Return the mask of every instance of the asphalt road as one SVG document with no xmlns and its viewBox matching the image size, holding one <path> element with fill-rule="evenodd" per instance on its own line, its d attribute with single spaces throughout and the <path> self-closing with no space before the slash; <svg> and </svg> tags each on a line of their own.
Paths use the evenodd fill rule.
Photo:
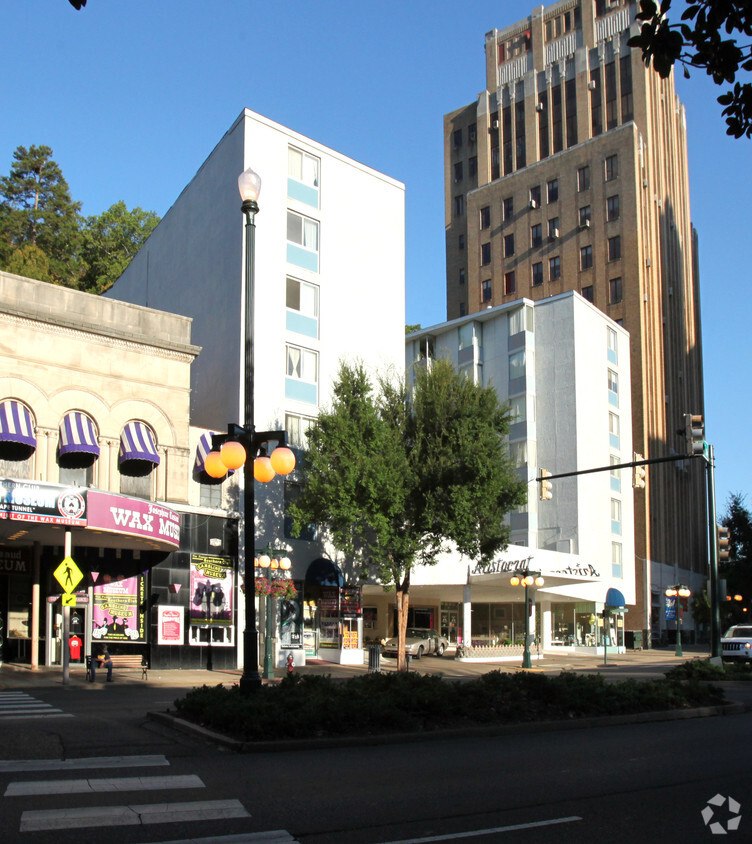
<svg viewBox="0 0 752 844">
<path fill-rule="evenodd" d="M 413 841 L 528 842 L 606 840 L 610 842 L 706 841 L 715 839 L 710 825 L 720 824 L 730 842 L 752 840 L 752 767 L 749 763 L 752 714 L 664 722 L 393 744 L 238 755 L 155 724 L 146 717 L 147 710 L 167 709 L 189 684 L 237 679 L 214 672 L 151 674 L 147 683 L 122 677 L 112 684 L 85 684 L 77 677 L 64 687 L 53 672 L 33 678 L 3 669 L 0 677 L 0 841 L 110 844 L 178 841 L 275 842 L 366 844 Z M 749 700 L 752 684 L 737 684 L 728 696 Z M 638 673 L 653 671 L 655 662 L 642 661 L 631 668 Z M 612 666 L 610 676 L 627 674 L 627 667 Z M 448 675 L 453 661 L 435 660 Z"/>
</svg>

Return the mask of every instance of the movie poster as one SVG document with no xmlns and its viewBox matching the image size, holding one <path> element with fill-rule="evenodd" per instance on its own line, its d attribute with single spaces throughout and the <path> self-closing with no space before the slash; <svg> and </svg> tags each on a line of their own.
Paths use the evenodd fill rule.
<svg viewBox="0 0 752 844">
<path fill-rule="evenodd" d="M 208 627 L 230 627 L 233 623 L 234 572 L 231 559 L 226 557 L 192 554 L 190 572 L 190 590 L 191 594 L 190 611 L 190 625 Z"/>
<path fill-rule="evenodd" d="M 95 641 L 146 642 L 145 617 L 143 610 L 145 604 L 145 579 L 143 575 L 126 578 L 120 575 L 113 579 L 105 573 L 94 587 L 93 606 L 92 636 Z"/>
</svg>

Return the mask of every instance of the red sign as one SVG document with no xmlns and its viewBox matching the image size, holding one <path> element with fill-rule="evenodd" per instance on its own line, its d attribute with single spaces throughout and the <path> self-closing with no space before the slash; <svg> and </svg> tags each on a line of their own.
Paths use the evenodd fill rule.
<svg viewBox="0 0 752 844">
<path fill-rule="evenodd" d="M 91 489 L 88 493 L 88 527 L 115 533 L 146 537 L 178 547 L 180 536 L 180 515 L 162 505 Z"/>
</svg>

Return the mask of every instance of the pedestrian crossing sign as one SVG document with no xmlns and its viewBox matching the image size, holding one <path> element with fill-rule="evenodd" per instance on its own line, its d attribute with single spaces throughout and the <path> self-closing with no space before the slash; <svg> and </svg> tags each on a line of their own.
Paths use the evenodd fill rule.
<svg viewBox="0 0 752 844">
<path fill-rule="evenodd" d="M 61 563 L 54 572 L 53 575 L 67 595 L 72 593 L 83 578 L 83 574 L 71 557 L 67 556 Z"/>
<path fill-rule="evenodd" d="M 62 606 L 75 607 L 76 605 L 76 594 L 65 594 L 61 596 L 62 598 Z"/>
</svg>

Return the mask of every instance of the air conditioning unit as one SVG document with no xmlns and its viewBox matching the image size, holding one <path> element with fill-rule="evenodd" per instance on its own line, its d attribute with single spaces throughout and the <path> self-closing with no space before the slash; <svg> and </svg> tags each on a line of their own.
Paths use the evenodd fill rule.
<svg viewBox="0 0 752 844">
<path fill-rule="evenodd" d="M 587 86 L 589 91 L 590 89 L 591 91 L 596 89 L 596 81 L 594 80 L 590 80 Z"/>
<path fill-rule="evenodd" d="M 557 239 L 560 237 L 560 233 L 558 228 L 554 228 L 551 235 L 553 239 Z"/>
<path fill-rule="evenodd" d="M 544 106 L 542 102 L 538 102 L 535 107 L 535 108 L 537 112 L 541 112 L 544 110 Z"/>
<path fill-rule="evenodd" d="M 494 120 L 492 123 L 492 128 L 494 129 L 498 129 L 499 127 L 499 122 L 498 120 Z"/>
<path fill-rule="evenodd" d="M 532 209 L 536 209 L 538 208 L 538 204 L 536 200 L 535 199 L 531 199 L 529 203 L 529 207 Z"/>
</svg>

